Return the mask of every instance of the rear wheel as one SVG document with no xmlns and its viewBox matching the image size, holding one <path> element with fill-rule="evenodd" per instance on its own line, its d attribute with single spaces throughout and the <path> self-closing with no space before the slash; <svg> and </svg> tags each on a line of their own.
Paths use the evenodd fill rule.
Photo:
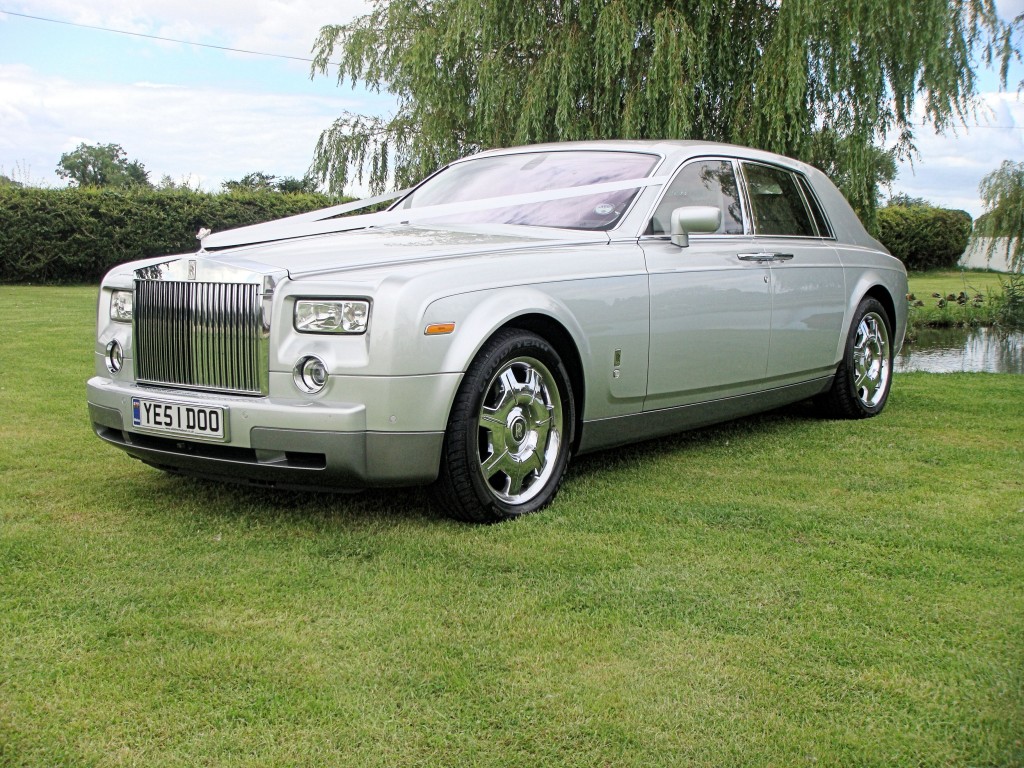
<svg viewBox="0 0 1024 768">
<path fill-rule="evenodd" d="M 826 415 L 834 418 L 857 419 L 875 416 L 884 408 L 891 388 L 893 355 L 890 320 L 883 306 L 874 298 L 866 298 L 859 305 L 852 322 L 843 357 L 830 390 L 819 398 L 819 403 Z"/>
<path fill-rule="evenodd" d="M 544 339 L 532 333 L 511 329 L 493 336 L 473 361 L 456 395 L 446 432 L 440 474 L 435 490 L 439 501 L 450 516 L 473 522 L 499 522 L 544 508 L 553 498 L 562 481 L 569 458 L 575 420 L 574 402 L 568 374 L 557 352 Z"/>
</svg>

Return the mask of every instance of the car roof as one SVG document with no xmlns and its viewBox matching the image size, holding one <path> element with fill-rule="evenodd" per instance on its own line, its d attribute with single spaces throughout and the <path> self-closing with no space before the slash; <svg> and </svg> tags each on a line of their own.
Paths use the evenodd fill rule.
<svg viewBox="0 0 1024 768">
<path fill-rule="evenodd" d="M 810 171 L 810 166 L 798 160 L 778 154 L 729 143 L 691 140 L 593 140 L 585 141 L 543 143 L 482 151 L 456 162 L 483 157 L 544 151 L 593 151 L 644 152 L 660 155 L 672 165 L 692 157 L 718 155 L 754 160 L 783 166 L 806 172 Z"/>
</svg>

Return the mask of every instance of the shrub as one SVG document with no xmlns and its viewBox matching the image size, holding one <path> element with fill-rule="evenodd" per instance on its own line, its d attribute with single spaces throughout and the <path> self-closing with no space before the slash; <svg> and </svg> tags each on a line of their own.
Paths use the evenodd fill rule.
<svg viewBox="0 0 1024 768">
<path fill-rule="evenodd" d="M 1019 273 L 1009 275 L 1006 281 L 1002 283 L 1003 292 L 996 300 L 999 323 L 1009 327 L 1024 328 L 1024 276 Z"/>
<path fill-rule="evenodd" d="M 966 248 L 972 228 L 972 218 L 966 211 L 946 209 L 920 205 L 907 206 L 891 205 L 878 211 L 879 238 L 892 254 L 901 260 L 909 270 L 923 270 L 955 267 Z"/>
<path fill-rule="evenodd" d="M 324 207 L 337 202 L 323 195 L 268 192 L 213 194 L 184 189 L 164 190 L 66 189 L 0 188 L 0 283 L 96 283 L 108 269 L 119 263 L 157 255 L 196 251 L 196 234 L 202 226 L 216 231 L 263 222 Z"/>
</svg>

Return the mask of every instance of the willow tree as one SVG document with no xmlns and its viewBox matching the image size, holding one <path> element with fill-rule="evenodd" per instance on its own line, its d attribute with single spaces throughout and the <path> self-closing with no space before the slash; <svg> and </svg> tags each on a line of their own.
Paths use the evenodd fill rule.
<svg viewBox="0 0 1024 768">
<path fill-rule="evenodd" d="M 862 212 L 873 211 L 878 179 L 894 172 L 893 156 L 912 150 L 915 109 L 922 106 L 928 124 L 941 131 L 973 114 L 977 70 L 980 65 L 999 67 L 1005 84 L 1007 64 L 1018 55 L 1014 28 L 999 21 L 992 0 L 537 0 L 374 0 L 371 12 L 347 24 L 323 27 L 315 44 L 314 75 L 336 67 L 338 80 L 394 94 L 398 107 L 391 118 L 345 114 L 320 136 L 312 168 L 336 193 L 365 176 L 373 192 L 416 180 L 456 157 L 487 148 L 548 141 L 605 138 L 693 138 L 751 145 L 804 159 L 827 171 Z"/>
<path fill-rule="evenodd" d="M 1015 272 L 1024 274 L 1024 163 L 1005 160 L 999 168 L 986 175 L 978 187 L 987 211 L 979 218 L 974 236 L 988 238 L 988 257 L 992 257 L 1000 245 L 1000 239 L 1006 238 L 1005 242 L 1007 261 Z"/>
</svg>

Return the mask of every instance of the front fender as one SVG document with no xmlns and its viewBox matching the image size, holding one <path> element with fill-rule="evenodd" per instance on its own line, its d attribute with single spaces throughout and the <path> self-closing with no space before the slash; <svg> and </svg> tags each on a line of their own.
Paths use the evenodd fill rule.
<svg viewBox="0 0 1024 768">
<path fill-rule="evenodd" d="M 442 372 L 465 372 L 486 341 L 497 331 L 517 318 L 527 315 L 543 315 L 561 325 L 572 339 L 582 360 L 587 361 L 591 355 L 589 342 L 573 313 L 561 300 L 534 287 L 517 287 L 452 296 L 432 302 L 425 314 L 425 324 L 436 322 L 456 322 L 456 329 L 440 363 Z"/>
<path fill-rule="evenodd" d="M 438 354 L 438 370 L 454 373 L 465 373 L 484 344 L 501 328 L 517 322 L 528 328 L 558 326 L 559 332 L 547 340 L 559 346 L 567 367 L 578 363 L 583 401 L 578 405 L 587 420 L 632 414 L 641 410 L 647 387 L 649 343 L 649 291 L 646 274 L 632 274 L 605 279 L 559 281 L 537 286 L 513 286 L 440 298 L 429 304 L 423 323 L 456 323 L 455 333 L 447 336 L 428 338 L 428 344 L 445 343 L 430 354 Z"/>
</svg>

